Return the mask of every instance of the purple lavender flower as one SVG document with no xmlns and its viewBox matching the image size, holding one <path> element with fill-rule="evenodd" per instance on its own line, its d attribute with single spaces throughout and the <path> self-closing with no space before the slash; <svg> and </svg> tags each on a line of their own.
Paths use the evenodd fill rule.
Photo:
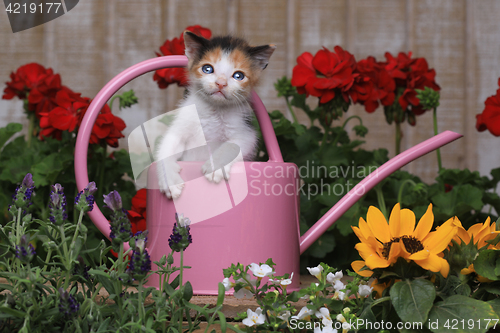
<svg viewBox="0 0 500 333">
<path fill-rule="evenodd" d="M 32 204 L 31 199 L 34 189 L 34 184 L 32 176 L 29 172 L 24 178 L 21 184 L 17 187 L 13 196 L 12 204 L 8 208 L 9 212 L 14 216 L 17 216 L 18 210 L 20 208 L 28 208 Z"/>
<path fill-rule="evenodd" d="M 186 249 L 192 241 L 192 238 L 190 232 L 190 221 L 187 217 L 186 219 L 182 214 L 178 215 L 177 212 L 175 216 L 176 220 L 173 228 L 172 233 L 169 239 L 169 245 L 173 251 L 179 252 Z"/>
<path fill-rule="evenodd" d="M 130 276 L 132 280 L 141 280 L 145 278 L 151 269 L 151 262 L 150 257 L 145 247 L 147 241 L 147 237 L 143 234 L 138 232 L 134 237 L 135 239 L 135 243 L 127 272 Z"/>
<path fill-rule="evenodd" d="M 107 205 L 106 207 L 114 211 L 117 211 L 122 209 L 122 201 L 119 193 L 115 190 L 106 195 L 103 195 L 104 199 L 104 203 Z"/>
<path fill-rule="evenodd" d="M 66 318 L 69 318 L 73 316 L 78 312 L 80 304 L 78 302 L 72 294 L 70 294 L 62 288 L 59 288 L 60 297 L 59 300 L 59 312 L 63 314 Z"/>
<path fill-rule="evenodd" d="M 87 212 L 88 211 L 92 211 L 94 203 L 94 198 L 93 194 L 97 191 L 97 186 L 96 188 L 95 182 L 90 182 L 85 189 L 78 193 L 78 194 L 75 199 L 75 206 L 78 210 Z"/>
<path fill-rule="evenodd" d="M 73 271 L 73 275 L 77 275 L 81 277 L 86 280 L 90 280 L 91 278 L 88 272 L 90 268 L 85 264 L 84 259 L 80 256 L 77 257 L 78 263 L 75 264 Z M 82 279 L 78 278 L 79 281 L 82 282 Z"/>
<path fill-rule="evenodd" d="M 20 261 L 24 263 L 28 263 L 32 261 L 33 257 L 37 254 L 32 244 L 28 242 L 27 235 L 22 235 L 24 236 L 21 236 L 20 242 L 16 247 L 16 256 Z"/>
<path fill-rule="evenodd" d="M 127 212 L 122 208 L 122 203 L 120 195 L 117 191 L 111 191 L 108 195 L 104 195 L 104 201 L 107 205 L 106 207 L 112 210 L 110 217 L 110 230 L 111 228 L 110 236 L 114 250 L 118 251 L 121 243 L 128 242 L 132 236 L 131 227 L 130 221 L 127 216 Z"/>
<path fill-rule="evenodd" d="M 49 207 L 49 220 L 57 225 L 62 225 L 68 216 L 66 210 L 66 198 L 63 191 L 64 189 L 60 184 L 56 184 L 51 186 L 52 190 L 50 194 L 50 199 L 48 207 Z"/>
</svg>

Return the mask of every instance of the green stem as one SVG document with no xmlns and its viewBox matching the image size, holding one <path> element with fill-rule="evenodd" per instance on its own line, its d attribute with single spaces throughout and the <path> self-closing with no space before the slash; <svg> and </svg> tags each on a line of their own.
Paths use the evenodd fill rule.
<svg viewBox="0 0 500 333">
<path fill-rule="evenodd" d="M 138 299 L 139 305 L 138 303 L 139 309 L 139 317 L 143 326 L 145 323 L 145 313 L 143 301 L 143 282 L 142 279 L 139 283 L 138 290 Z"/>
<path fill-rule="evenodd" d="M 49 248 L 47 254 L 44 267 L 43 266 L 42 271 L 45 271 L 49 262 L 50 262 L 52 252 L 52 248 Z M 54 237 L 52 228 L 51 230 L 50 228 L 49 233 L 52 237 L 52 238 Z"/>
<path fill-rule="evenodd" d="M 387 220 L 387 211 L 384 199 L 384 196 L 382 191 L 381 186 L 377 186 L 373 189 L 375 189 L 377 195 L 377 199 L 379 207 L 382 213 L 386 218 Z"/>
<path fill-rule="evenodd" d="M 355 118 L 359 120 L 361 126 L 362 125 L 363 125 L 362 119 L 358 116 L 357 115 L 353 115 L 353 116 L 348 117 L 344 122 L 342 126 L 342 129 L 344 129 L 347 124 L 351 119 Z"/>
<path fill-rule="evenodd" d="M 297 124 L 299 123 L 297 118 L 295 112 L 294 112 L 288 96 L 285 96 L 285 98 L 288 109 L 290 112 L 292 116 L 294 123 Z"/>
<path fill-rule="evenodd" d="M 342 126 L 342 129 L 345 129 L 345 127 L 350 120 L 353 119 L 358 119 L 360 123 L 360 125 L 363 125 L 362 119 L 358 116 L 357 115 L 353 115 L 353 116 L 348 117 L 344 122 Z M 336 143 L 337 145 L 339 138 L 340 140 L 341 133 L 339 133 L 335 139 L 332 144 L 332 146 L 336 146 Z"/>
<path fill-rule="evenodd" d="M 63 247 L 63 254 L 61 257 L 61 259 L 66 270 L 66 277 L 64 283 L 64 290 L 68 290 L 67 289 L 69 285 L 70 271 L 71 265 L 71 261 L 68 256 L 68 249 L 65 235 L 64 226 L 62 225 L 60 226 L 61 240 Z"/>
<path fill-rule="evenodd" d="M 325 127 L 324 130 L 323 139 L 322 137 L 321 146 L 319 150 L 320 155 L 321 154 L 324 148 L 327 143 L 327 138 L 329 130 L 330 129 Z M 336 145 L 336 142 L 335 143 Z"/>
<path fill-rule="evenodd" d="M 70 247 L 70 253 L 72 252 L 75 246 L 75 243 L 79 232 L 83 217 L 84 213 L 83 209 L 82 211 L 81 209 L 80 213 L 76 228 L 72 241 Z"/>
<path fill-rule="evenodd" d="M 370 306 L 371 307 L 375 306 L 386 301 L 390 301 L 390 296 L 385 296 L 387 297 L 383 297 L 378 299 L 373 302 Z"/>
<path fill-rule="evenodd" d="M 120 98 L 120 96 L 118 95 L 114 95 L 116 96 L 113 96 L 110 100 L 108 104 L 111 111 L 112 111 L 112 108 L 113 102 L 116 98 Z"/>
<path fill-rule="evenodd" d="M 184 288 L 183 283 L 183 249 L 181 249 L 180 252 L 180 265 L 179 280 L 179 284 L 180 288 Z M 181 316 L 179 320 L 179 333 L 183 332 L 182 331 L 182 309 L 181 312 Z"/>
<path fill-rule="evenodd" d="M 179 285 L 182 286 L 183 284 L 183 249 L 181 249 L 180 254 L 180 266 L 179 281 Z"/>
<path fill-rule="evenodd" d="M 18 208 L 18 214 L 16 224 L 16 236 L 17 246 L 20 242 L 21 236 L 21 219 L 22 209 L 20 208 Z"/>
<path fill-rule="evenodd" d="M 437 109 L 436 106 L 433 110 L 433 115 L 434 131 L 434 135 L 436 135 L 438 134 L 437 117 Z M 442 163 L 441 159 L 440 148 L 436 149 L 438 164 L 439 173 L 442 169 Z"/>
<path fill-rule="evenodd" d="M 399 190 L 398 197 L 398 203 L 401 203 L 402 195 L 403 194 L 403 190 L 406 184 L 413 184 L 411 185 L 416 186 L 416 183 L 410 179 L 406 179 L 401 185 Z"/>
<path fill-rule="evenodd" d="M 34 129 L 35 125 L 35 121 L 36 119 L 34 114 L 32 113 L 30 113 L 28 117 L 29 119 L 28 130 L 27 143 L 27 147 L 30 148 L 33 136 Z"/>
<path fill-rule="evenodd" d="M 397 155 L 399 154 L 401 150 L 400 151 L 401 141 L 401 125 L 399 122 L 395 122 L 396 130 L 395 146 L 396 154 Z"/>
</svg>

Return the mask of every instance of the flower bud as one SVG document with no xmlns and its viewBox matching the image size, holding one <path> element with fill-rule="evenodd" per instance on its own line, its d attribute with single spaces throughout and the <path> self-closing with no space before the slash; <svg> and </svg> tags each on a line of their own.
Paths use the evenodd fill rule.
<svg viewBox="0 0 500 333">
<path fill-rule="evenodd" d="M 59 312 L 63 314 L 66 318 L 74 317 L 77 313 L 80 305 L 72 294 L 70 294 L 62 288 L 59 288 L 60 297 L 59 300 Z"/>
<path fill-rule="evenodd" d="M 118 251 L 120 244 L 127 242 L 131 239 L 132 236 L 130 219 L 129 221 L 126 211 L 122 207 L 122 203 L 120 195 L 117 191 L 111 191 L 108 195 L 104 195 L 104 201 L 107 205 L 106 207 L 112 210 L 110 218 L 110 230 L 111 228 L 110 236 L 114 250 Z"/>
<path fill-rule="evenodd" d="M 13 196 L 13 200 L 11 204 L 8 209 L 13 216 L 17 216 L 18 212 L 18 208 L 28 208 L 32 204 L 31 199 L 34 189 L 34 184 L 32 176 L 29 172 L 24 178 L 20 186 L 17 187 Z"/>
<path fill-rule="evenodd" d="M 24 263 L 28 263 L 32 261 L 33 257 L 37 254 L 32 244 L 28 242 L 27 237 L 26 235 L 21 236 L 21 237 L 19 245 L 16 246 L 16 256 L 20 261 Z"/>
<path fill-rule="evenodd" d="M 176 214 L 176 221 L 173 228 L 172 233 L 169 239 L 169 245 L 173 251 L 179 252 L 186 249 L 192 241 L 192 238 L 190 234 L 190 226 L 189 228 L 190 221 L 188 218 L 184 218 L 182 214 L 180 215 Z"/>
<path fill-rule="evenodd" d="M 75 199 L 75 208 L 81 211 L 86 211 L 84 212 L 92 211 L 94 203 L 94 198 L 93 194 L 97 191 L 97 186 L 96 188 L 95 182 L 91 182 L 80 192 L 79 192 Z"/>
<path fill-rule="evenodd" d="M 53 223 L 57 225 L 62 225 L 68 216 L 66 210 L 66 198 L 63 191 L 64 189 L 60 184 L 56 184 L 51 186 L 52 190 L 50 194 L 50 199 L 48 207 L 49 207 L 49 220 Z"/>
</svg>

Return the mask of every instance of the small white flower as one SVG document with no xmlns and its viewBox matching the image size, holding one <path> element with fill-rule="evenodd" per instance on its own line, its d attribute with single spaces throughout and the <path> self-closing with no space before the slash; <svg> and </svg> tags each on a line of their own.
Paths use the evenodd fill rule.
<svg viewBox="0 0 500 333">
<path fill-rule="evenodd" d="M 343 299 L 344 301 L 346 297 L 346 293 L 340 291 L 336 291 L 338 292 L 335 292 L 334 296 L 336 295 L 338 299 L 343 301 Z"/>
<path fill-rule="evenodd" d="M 321 279 L 321 272 L 323 271 L 323 267 L 320 265 L 316 266 L 318 267 L 307 267 L 308 270 L 310 274 L 314 276 L 319 279 Z"/>
<path fill-rule="evenodd" d="M 334 283 L 334 282 L 343 278 L 343 274 L 342 271 L 339 271 L 334 274 L 335 273 L 328 273 L 326 280 L 330 283 Z"/>
<path fill-rule="evenodd" d="M 290 311 L 284 311 L 286 312 L 282 312 L 276 316 L 284 321 L 288 321 L 288 317 L 289 319 L 291 315 Z"/>
<path fill-rule="evenodd" d="M 233 296 L 237 299 L 241 299 L 246 297 L 251 298 L 253 298 L 253 293 L 249 290 L 245 288 L 242 288 L 235 292 L 234 292 Z"/>
<path fill-rule="evenodd" d="M 323 326 L 323 328 L 317 327 L 314 328 L 314 333 L 337 333 L 337 329 L 335 329 L 331 326 Z"/>
<path fill-rule="evenodd" d="M 345 317 L 341 314 L 339 314 L 336 316 L 336 320 L 343 323 L 343 322 L 347 322 L 346 321 Z"/>
<path fill-rule="evenodd" d="M 222 282 L 222 283 L 224 286 L 226 291 L 229 291 L 230 289 L 230 288 L 234 287 L 235 284 L 228 279 L 230 278 L 224 278 Z"/>
<path fill-rule="evenodd" d="M 346 314 L 350 313 L 351 309 L 348 307 L 347 307 L 343 309 L 343 313 Z"/>
<path fill-rule="evenodd" d="M 362 297 L 366 297 L 370 295 L 373 289 L 374 288 L 367 286 L 369 285 L 360 285 L 358 291 L 359 295 Z"/>
<path fill-rule="evenodd" d="M 233 296 L 238 299 L 245 298 L 243 297 L 253 298 L 253 294 L 251 291 L 251 287 L 249 286 L 245 286 L 247 287 L 242 288 L 235 292 L 234 292 Z M 257 280 L 255 279 L 251 279 L 251 277 L 248 273 L 246 277 L 249 282 L 250 282 L 251 286 L 256 286 Z M 246 285 L 247 283 L 243 278 L 236 280 L 236 283 L 243 283 Z"/>
<path fill-rule="evenodd" d="M 300 312 L 296 315 L 291 317 L 294 319 L 305 319 L 309 317 L 314 314 L 314 311 L 310 309 L 305 306 L 299 311 Z"/>
<path fill-rule="evenodd" d="M 322 324 L 325 326 L 332 326 L 333 322 L 330 315 L 329 310 L 325 307 L 321 307 L 318 312 L 315 313 L 316 316 L 320 319 L 322 319 Z"/>
<path fill-rule="evenodd" d="M 272 282 L 279 283 L 280 285 L 285 287 L 291 284 L 292 282 L 293 275 L 294 273 L 292 272 L 289 278 L 285 279 L 274 279 L 270 278 L 269 281 Z"/>
<path fill-rule="evenodd" d="M 294 272 L 293 274 L 293 271 L 288 279 L 284 279 L 280 281 L 280 283 L 282 286 L 286 286 L 291 284 L 292 282 Z"/>
<path fill-rule="evenodd" d="M 265 316 L 262 312 L 261 307 L 257 308 L 255 312 L 249 309 L 247 311 L 247 318 L 246 318 L 241 322 L 245 325 L 250 327 L 254 325 L 259 325 L 264 323 L 265 321 Z"/>
<path fill-rule="evenodd" d="M 264 278 L 262 277 L 268 276 L 274 274 L 274 272 L 270 266 L 266 264 L 259 265 L 255 263 L 252 263 L 250 266 L 250 270 L 252 271 L 253 275 L 259 278 Z"/>
<path fill-rule="evenodd" d="M 190 219 L 186 217 L 185 218 L 183 214 L 177 214 L 176 216 L 177 222 L 180 227 L 185 227 L 190 225 L 191 223 Z"/>
<path fill-rule="evenodd" d="M 345 284 L 344 284 L 339 280 L 335 281 L 335 282 L 333 286 L 336 291 L 344 290 L 346 288 Z"/>
</svg>

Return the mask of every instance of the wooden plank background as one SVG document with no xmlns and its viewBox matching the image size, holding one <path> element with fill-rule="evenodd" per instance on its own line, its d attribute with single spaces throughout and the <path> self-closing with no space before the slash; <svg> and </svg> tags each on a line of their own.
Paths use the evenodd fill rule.
<svg viewBox="0 0 500 333">
<path fill-rule="evenodd" d="M 278 47 L 265 74 L 258 92 L 269 110 L 285 110 L 285 102 L 277 97 L 272 83 L 284 75 L 291 76 L 296 57 L 305 51 L 314 53 L 323 46 L 333 49 L 338 44 L 355 55 L 358 60 L 371 55 L 383 61 L 386 50 L 395 55 L 401 51 L 412 51 L 415 57 L 425 57 L 437 73 L 437 81 L 442 87 L 441 105 L 439 109 L 439 129 L 456 131 L 466 136 L 441 150 L 446 168 L 471 168 L 487 175 L 491 168 L 500 166 L 499 140 L 487 132 L 478 133 L 475 128 L 475 115 L 483 110 L 485 98 L 495 93 L 500 72 L 500 0 L 214 0 L 82 0 L 74 9 L 57 19 L 35 28 L 13 34 L 5 12 L 0 13 L 0 82 L 8 82 L 10 72 L 28 62 L 38 62 L 61 74 L 64 84 L 88 97 L 93 97 L 107 81 L 124 69 L 143 60 L 152 58 L 165 40 L 177 36 L 189 25 L 200 24 L 211 29 L 214 34 L 232 33 L 246 37 L 254 44 L 275 43 Z M 159 91 L 150 73 L 127 84 L 126 89 L 134 89 L 139 99 L 139 104 L 130 109 L 114 112 L 124 119 L 127 125 L 126 134 L 143 122 L 174 108 L 183 91 L 175 87 Z M 361 107 L 354 107 L 348 112 L 360 115 L 370 128 L 364 148 L 386 147 L 394 155 L 394 128 L 385 123 L 382 108 L 369 115 Z M 432 136 L 432 116 L 429 112 L 417 118 L 417 126 L 403 125 L 403 150 Z M 0 100 L 0 127 L 12 121 L 25 122 L 21 102 Z M 409 165 L 405 168 L 430 182 L 436 175 L 435 154 L 431 154 Z M 304 115 L 300 115 L 301 122 L 306 120 Z M 121 146 L 126 146 L 126 140 L 122 140 Z"/>
</svg>

